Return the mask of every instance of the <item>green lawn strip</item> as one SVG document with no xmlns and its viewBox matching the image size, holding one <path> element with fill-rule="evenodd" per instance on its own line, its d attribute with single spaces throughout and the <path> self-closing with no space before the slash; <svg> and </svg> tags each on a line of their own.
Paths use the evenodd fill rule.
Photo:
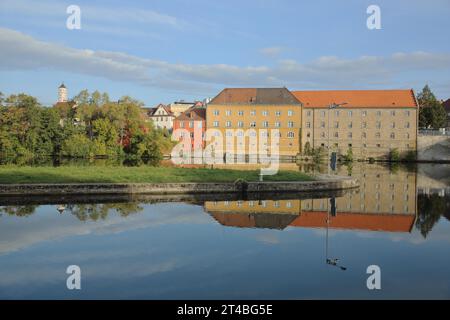
<svg viewBox="0 0 450 320">
<path fill-rule="evenodd" d="M 246 171 L 242 170 L 198 168 L 160 167 L 143 166 L 139 167 L 125 167 L 103 166 L 102 167 L 88 166 L 35 167 L 21 166 L 10 166 L 0 166 L 0 183 L 6 184 L 47 183 L 155 183 L 178 182 L 233 182 L 239 179 L 243 179 L 247 181 L 258 181 L 259 177 L 259 170 Z M 309 181 L 314 179 L 304 173 L 293 171 L 279 171 L 276 175 L 270 176 L 264 176 L 264 181 Z"/>
</svg>

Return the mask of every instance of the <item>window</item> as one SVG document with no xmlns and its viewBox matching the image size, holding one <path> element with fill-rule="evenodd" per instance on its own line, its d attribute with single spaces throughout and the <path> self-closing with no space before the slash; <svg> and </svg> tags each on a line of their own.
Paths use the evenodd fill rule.
<svg viewBox="0 0 450 320">
<path fill-rule="evenodd" d="M 268 127 L 269 125 L 268 121 L 263 121 L 262 125 L 264 126 L 262 127 Z"/>
<path fill-rule="evenodd" d="M 390 136 L 391 139 L 395 139 L 395 133 L 391 133 Z"/>
<path fill-rule="evenodd" d="M 309 109 L 307 112 L 307 116 L 310 117 L 311 116 L 311 112 Z"/>
<path fill-rule="evenodd" d="M 377 111 L 376 114 L 376 116 L 380 117 L 381 115 L 381 111 Z"/>
<path fill-rule="evenodd" d="M 202 128 L 203 124 L 202 126 L 202 121 L 198 121 L 197 123 L 197 127 L 200 128 Z"/>
<path fill-rule="evenodd" d="M 226 116 L 231 116 L 231 110 L 227 110 L 226 112 Z"/>
<path fill-rule="evenodd" d="M 306 122 L 306 128 L 310 128 L 311 127 L 311 123 L 310 122 Z"/>
<path fill-rule="evenodd" d="M 213 127 L 218 127 L 219 126 L 219 122 L 218 121 L 214 121 L 213 123 Z"/>
<path fill-rule="evenodd" d="M 366 132 L 363 132 L 362 134 L 362 138 L 365 139 L 367 138 L 367 136 Z"/>
<path fill-rule="evenodd" d="M 288 123 L 288 127 L 291 128 L 295 127 L 294 126 L 294 122 L 290 121 Z"/>
<path fill-rule="evenodd" d="M 352 128 L 353 126 L 352 122 L 349 122 L 348 127 L 348 128 Z"/>
<path fill-rule="evenodd" d="M 336 110 L 335 112 L 335 116 L 338 117 L 339 117 L 339 110 Z"/>
<path fill-rule="evenodd" d="M 375 136 L 378 140 L 381 136 L 380 132 L 377 132 L 375 135 Z"/>
<path fill-rule="evenodd" d="M 408 110 L 405 111 L 405 116 L 409 117 L 410 115 L 410 111 Z"/>
<path fill-rule="evenodd" d="M 182 120 L 180 123 L 180 128 L 184 128 L 184 123 Z"/>
<path fill-rule="evenodd" d="M 189 123 L 189 128 L 193 128 L 194 127 L 194 123 L 195 122 L 191 121 Z"/>
<path fill-rule="evenodd" d="M 325 128 L 325 123 L 323 120 L 321 123 L 321 128 Z"/>
<path fill-rule="evenodd" d="M 194 133 L 192 131 L 190 134 L 191 139 L 192 138 L 194 138 Z"/>
<path fill-rule="evenodd" d="M 376 123 L 376 128 L 379 129 L 381 128 L 381 123 L 382 122 L 378 121 Z"/>
<path fill-rule="evenodd" d="M 275 122 L 275 127 L 279 128 L 281 125 L 281 123 L 279 122 Z"/>
<path fill-rule="evenodd" d="M 216 117 L 217 116 L 219 115 L 219 110 L 214 110 L 213 113 Z"/>
<path fill-rule="evenodd" d="M 339 137 L 339 133 L 337 132 L 335 132 L 334 135 L 335 138 L 338 138 Z"/>
<path fill-rule="evenodd" d="M 276 111 L 276 116 L 281 116 L 281 111 Z"/>
<path fill-rule="evenodd" d="M 262 115 L 264 116 L 268 116 L 268 111 L 264 110 L 263 112 L 262 110 Z"/>
<path fill-rule="evenodd" d="M 351 139 L 352 137 L 352 132 L 349 132 L 348 134 L 348 138 Z"/>
<path fill-rule="evenodd" d="M 231 121 L 226 121 L 226 127 L 231 127 Z"/>
<path fill-rule="evenodd" d="M 244 124 L 242 121 L 238 121 L 238 127 L 242 128 Z"/>
<path fill-rule="evenodd" d="M 254 110 L 253 110 L 249 113 L 253 116 L 257 115 L 256 114 L 256 111 Z"/>
<path fill-rule="evenodd" d="M 379 149 L 381 146 L 381 144 L 376 144 L 376 145 Z"/>
<path fill-rule="evenodd" d="M 293 111 L 292 110 L 288 110 L 288 116 L 293 116 Z"/>
<path fill-rule="evenodd" d="M 362 122 L 362 128 L 367 128 L 367 122 Z"/>
<path fill-rule="evenodd" d="M 407 138 L 405 139 L 410 139 L 410 134 L 408 133 L 406 133 L 405 137 Z"/>
<path fill-rule="evenodd" d="M 324 138 L 326 137 L 325 132 L 321 132 L 321 137 Z"/>
<path fill-rule="evenodd" d="M 410 124 L 411 123 L 407 122 L 406 121 L 405 128 L 410 128 Z"/>
<path fill-rule="evenodd" d="M 310 132 L 308 132 L 307 135 L 308 139 L 311 135 Z"/>
<path fill-rule="evenodd" d="M 321 117 L 325 117 L 325 111 L 321 111 L 320 113 Z"/>
<path fill-rule="evenodd" d="M 294 138 L 294 134 L 295 136 L 294 132 L 288 132 L 287 136 L 289 137 L 287 138 Z"/>
<path fill-rule="evenodd" d="M 339 123 L 337 120 L 334 125 L 335 128 L 339 128 Z"/>
<path fill-rule="evenodd" d="M 391 128 L 395 128 L 395 122 L 392 122 L 391 124 Z"/>
<path fill-rule="evenodd" d="M 362 111 L 361 114 L 364 118 L 365 117 L 367 116 L 367 111 Z"/>
<path fill-rule="evenodd" d="M 395 114 L 396 114 L 394 110 L 393 109 L 390 113 L 391 116 L 395 116 Z"/>
<path fill-rule="evenodd" d="M 353 113 L 350 109 L 348 112 L 348 116 L 351 117 L 352 117 Z"/>
<path fill-rule="evenodd" d="M 244 114 L 244 111 L 240 110 L 239 112 L 238 110 L 238 115 L 241 116 L 245 115 Z"/>
<path fill-rule="evenodd" d="M 256 127 L 256 122 L 251 122 L 250 125 L 250 127 Z"/>
</svg>

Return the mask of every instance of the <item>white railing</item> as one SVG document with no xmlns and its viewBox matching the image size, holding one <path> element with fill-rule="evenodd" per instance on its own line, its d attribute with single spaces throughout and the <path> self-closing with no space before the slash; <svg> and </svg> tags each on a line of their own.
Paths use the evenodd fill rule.
<svg viewBox="0 0 450 320">
<path fill-rule="evenodd" d="M 439 130 L 426 129 L 422 129 L 420 130 L 419 130 L 418 134 L 424 136 L 450 136 L 450 130 L 441 129 Z"/>
</svg>

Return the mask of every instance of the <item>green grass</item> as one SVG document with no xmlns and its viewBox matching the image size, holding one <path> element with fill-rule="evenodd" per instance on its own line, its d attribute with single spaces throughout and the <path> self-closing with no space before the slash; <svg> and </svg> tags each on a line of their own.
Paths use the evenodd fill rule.
<svg viewBox="0 0 450 320">
<path fill-rule="evenodd" d="M 225 169 L 191 168 L 167 167 L 152 167 L 148 166 L 134 167 L 97 166 L 70 166 L 52 167 L 48 166 L 40 167 L 5 165 L 7 166 L 0 166 L 0 183 L 4 184 L 49 183 L 154 183 L 177 182 L 233 182 L 239 179 L 243 179 L 247 181 L 258 181 L 259 177 L 259 170 L 246 171 Z M 303 173 L 294 171 L 280 171 L 275 176 L 264 176 L 264 181 L 309 181 L 314 179 Z"/>
</svg>

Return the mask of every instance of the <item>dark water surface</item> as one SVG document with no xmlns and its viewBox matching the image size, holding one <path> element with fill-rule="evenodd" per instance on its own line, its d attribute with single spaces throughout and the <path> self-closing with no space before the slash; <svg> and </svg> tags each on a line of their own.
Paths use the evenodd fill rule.
<svg viewBox="0 0 450 320">
<path fill-rule="evenodd" d="M 190 197 L 132 197 L 17 198 L 0 197 L 0 299 L 82 298 L 165 299 L 286 299 L 309 298 L 450 298 L 450 169 L 448 165 L 420 165 L 415 169 L 389 168 L 378 165 L 354 164 L 351 168 L 342 166 L 338 173 L 358 177 L 361 185 L 359 190 L 335 194 L 254 194 L 245 199 L 230 195 L 209 195 Z M 77 264 L 81 269 L 81 290 L 68 290 L 66 286 L 66 267 Z M 381 290 L 369 291 L 366 285 L 368 265 L 378 265 L 381 269 Z M 337 265 L 326 263 L 337 258 Z"/>
</svg>

